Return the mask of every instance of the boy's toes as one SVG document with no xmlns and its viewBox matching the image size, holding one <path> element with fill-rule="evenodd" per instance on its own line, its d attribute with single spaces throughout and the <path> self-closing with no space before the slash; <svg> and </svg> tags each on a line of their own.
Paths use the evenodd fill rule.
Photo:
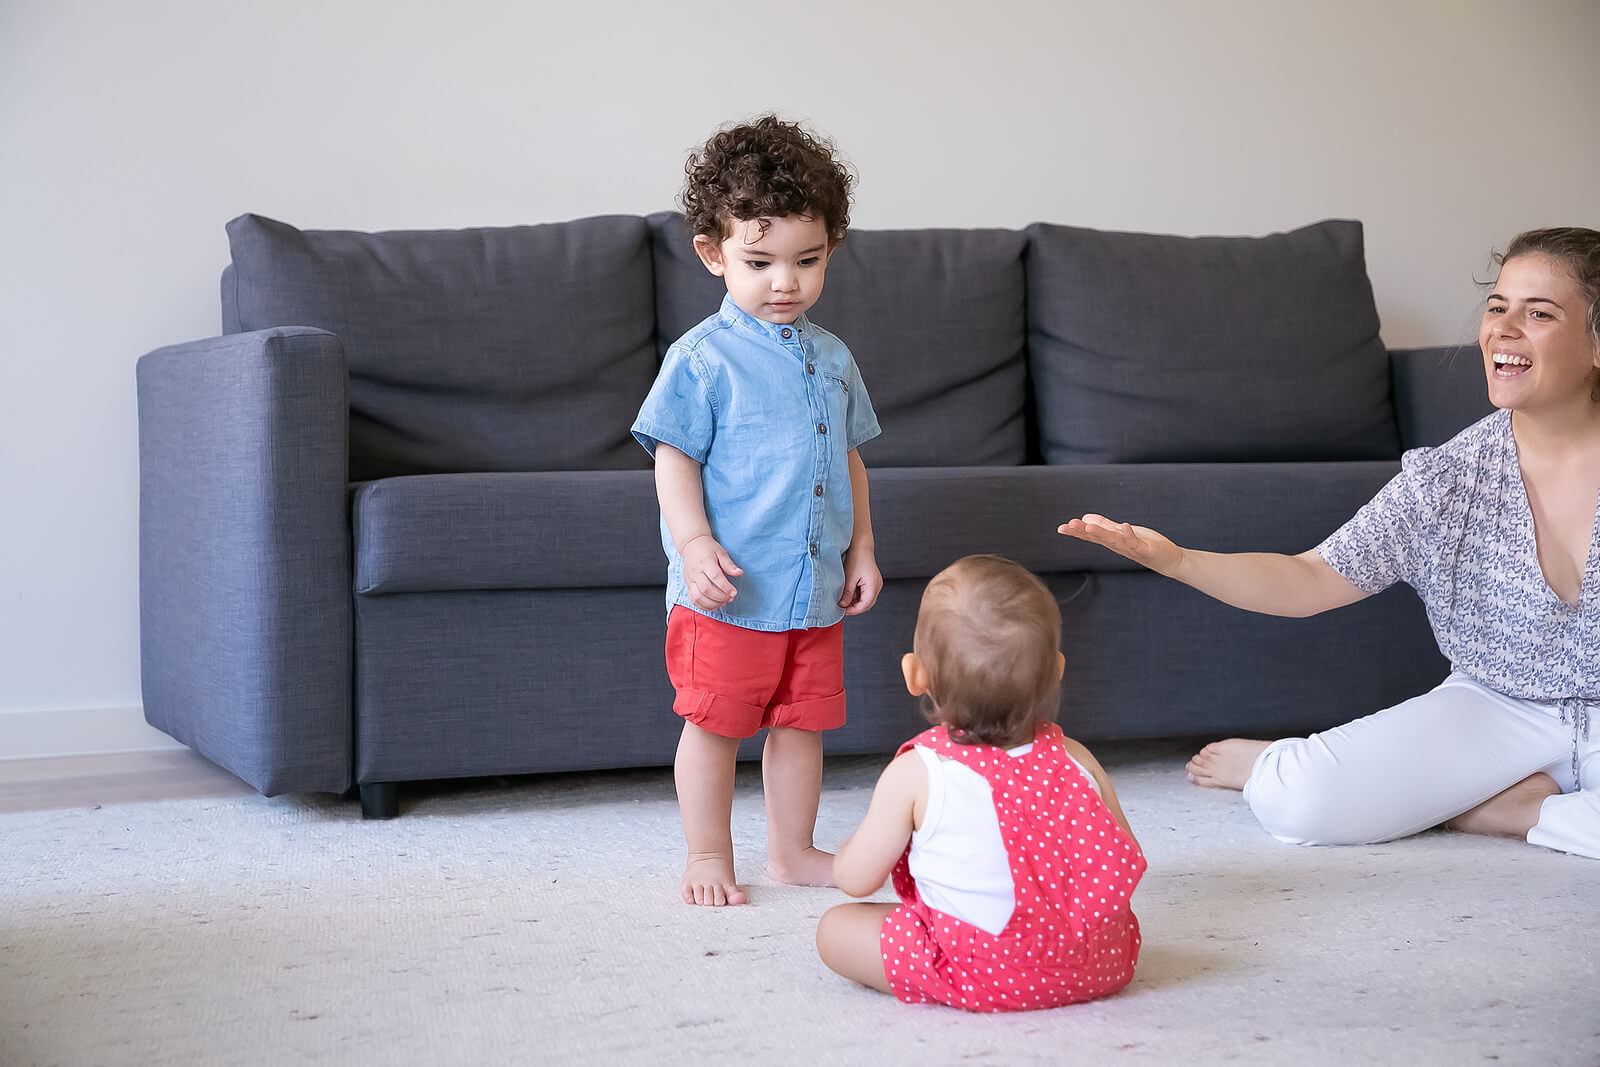
<svg viewBox="0 0 1600 1067">
<path fill-rule="evenodd" d="M 731 857 L 709 856 L 690 860 L 686 867 L 681 884 L 682 898 L 686 904 L 708 906 L 743 905 L 748 898 L 735 882 Z"/>
</svg>

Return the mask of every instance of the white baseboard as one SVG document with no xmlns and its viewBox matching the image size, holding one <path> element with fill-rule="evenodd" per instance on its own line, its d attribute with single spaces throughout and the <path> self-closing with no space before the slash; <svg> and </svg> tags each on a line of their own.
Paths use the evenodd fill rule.
<svg viewBox="0 0 1600 1067">
<path fill-rule="evenodd" d="M 181 744 L 144 722 L 142 706 L 49 710 L 0 711 L 0 760 L 120 753 L 183 748 Z"/>
</svg>

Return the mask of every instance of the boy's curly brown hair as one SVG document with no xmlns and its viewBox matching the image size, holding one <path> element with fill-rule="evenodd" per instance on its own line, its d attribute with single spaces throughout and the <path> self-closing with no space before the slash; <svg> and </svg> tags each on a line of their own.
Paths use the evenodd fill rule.
<svg viewBox="0 0 1600 1067">
<path fill-rule="evenodd" d="M 831 245 L 843 240 L 848 228 L 851 191 L 856 179 L 844 163 L 836 158 L 833 142 L 769 114 L 718 132 L 685 165 L 687 180 L 680 199 L 691 233 L 721 242 L 731 233 L 733 222 L 800 215 L 823 220 Z"/>
</svg>

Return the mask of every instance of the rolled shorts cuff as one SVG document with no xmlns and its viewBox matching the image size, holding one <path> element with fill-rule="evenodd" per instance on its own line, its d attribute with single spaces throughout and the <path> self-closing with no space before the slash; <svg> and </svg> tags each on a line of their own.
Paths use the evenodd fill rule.
<svg viewBox="0 0 1600 1067">
<path fill-rule="evenodd" d="M 821 731 L 842 727 L 846 720 L 846 695 L 842 689 L 837 693 L 826 697 L 773 706 L 763 724 L 770 727 Z"/>
<path fill-rule="evenodd" d="M 761 728 L 766 708 L 744 703 L 713 692 L 685 687 L 678 689 L 673 706 L 675 712 L 689 722 L 719 736 L 738 738 L 753 736 Z"/>
<path fill-rule="evenodd" d="M 689 722 L 719 736 L 741 738 L 752 736 L 763 728 L 782 728 L 820 731 L 839 728 L 846 722 L 846 694 L 842 689 L 831 696 L 764 708 L 746 704 L 717 693 L 687 688 L 678 691 L 674 704 L 674 711 Z"/>
</svg>

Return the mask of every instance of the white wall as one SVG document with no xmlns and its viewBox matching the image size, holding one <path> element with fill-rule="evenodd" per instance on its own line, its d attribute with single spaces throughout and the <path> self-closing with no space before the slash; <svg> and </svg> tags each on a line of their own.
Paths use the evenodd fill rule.
<svg viewBox="0 0 1600 1067">
<path fill-rule="evenodd" d="M 1066 0 L 964 2 L 839 0 L 763 6 L 704 0 L 525 3 L 298 0 L 3 0 L 0 4 L 0 718 L 0 757 L 138 746 L 158 737 L 138 726 L 135 359 L 149 348 L 218 332 L 217 273 L 227 260 L 223 222 L 251 210 L 307 227 L 375 229 L 509 224 L 670 207 L 685 153 L 723 121 L 773 108 L 830 132 L 859 169 L 858 227 L 1020 226 L 1034 220 L 1183 234 L 1271 232 L 1331 216 L 1360 218 L 1388 344 L 1450 343 L 1471 336 L 1486 254 L 1518 230 L 1546 224 L 1599 225 L 1600 4 L 1585 0 L 1507 5 L 1471 0 Z"/>
</svg>

